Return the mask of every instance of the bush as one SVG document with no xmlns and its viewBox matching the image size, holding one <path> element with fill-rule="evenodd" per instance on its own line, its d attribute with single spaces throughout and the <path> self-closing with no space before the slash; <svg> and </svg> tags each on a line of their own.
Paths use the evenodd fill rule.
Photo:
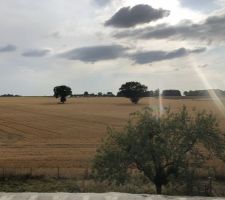
<svg viewBox="0 0 225 200">
<path fill-rule="evenodd" d="M 130 177 L 129 170 L 131 166 L 136 167 L 136 169 L 143 173 L 148 180 L 155 185 L 157 193 L 161 194 L 162 190 L 162 186 L 167 186 L 172 180 L 176 180 L 195 169 L 201 168 L 204 163 L 211 157 L 216 157 L 224 160 L 225 150 L 225 138 L 219 130 L 216 118 L 211 113 L 201 112 L 196 112 L 194 116 L 190 115 L 185 106 L 177 113 L 171 112 L 169 108 L 164 115 L 160 117 L 154 113 L 149 107 L 140 112 L 134 113 L 123 130 L 119 132 L 111 128 L 108 129 L 108 135 L 102 145 L 97 151 L 93 165 L 93 170 L 96 176 L 97 180 L 103 181 L 107 180 L 119 184 L 123 184 L 127 183 Z M 208 152 L 204 154 L 199 145 L 205 148 Z"/>
</svg>

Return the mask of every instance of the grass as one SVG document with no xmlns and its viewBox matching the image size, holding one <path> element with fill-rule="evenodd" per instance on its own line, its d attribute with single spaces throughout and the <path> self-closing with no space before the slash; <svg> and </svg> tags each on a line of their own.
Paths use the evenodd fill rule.
<svg viewBox="0 0 225 200">
<path fill-rule="evenodd" d="M 44 193 L 51 192 L 49 193 L 58 192 L 62 192 L 75 193 L 79 192 L 86 193 L 88 192 L 93 193 L 118 192 L 126 193 L 141 194 L 155 194 L 155 190 L 154 185 L 151 184 L 142 180 L 137 177 L 130 180 L 128 184 L 122 185 L 116 185 L 112 183 L 102 182 L 104 183 L 97 182 L 92 179 L 74 179 L 50 178 L 40 177 L 20 176 L 15 177 L 11 177 L 0 179 L 0 192 L 40 192 Z M 164 186 L 163 193 L 165 195 L 206 195 L 201 193 L 198 193 L 196 189 L 198 185 L 194 185 L 194 189 L 192 194 L 188 194 L 185 186 L 179 183 L 172 183 L 165 187 Z M 214 179 L 213 182 L 213 191 L 212 196 L 225 196 L 224 190 L 225 186 L 225 181 L 218 180 Z M 203 182 L 206 180 L 202 179 L 201 181 Z"/>
<path fill-rule="evenodd" d="M 11 178 L 0 179 L 0 191 L 3 192 L 43 192 L 41 193 L 50 192 L 80 192 L 80 190 L 75 179 L 56 179 L 52 178 L 36 177 L 9 177 Z"/>
<path fill-rule="evenodd" d="M 67 192 L 71 193 L 78 192 L 91 192 L 98 193 L 114 191 L 115 192 L 138 193 L 154 193 L 154 190 L 151 184 L 143 184 L 143 182 L 138 182 L 134 180 L 128 184 L 124 185 L 117 185 L 113 184 L 96 182 L 92 179 L 74 179 L 52 178 L 40 177 L 20 176 L 12 177 L 5 178 L 0 179 L 0 192 L 57 192 Z"/>
</svg>

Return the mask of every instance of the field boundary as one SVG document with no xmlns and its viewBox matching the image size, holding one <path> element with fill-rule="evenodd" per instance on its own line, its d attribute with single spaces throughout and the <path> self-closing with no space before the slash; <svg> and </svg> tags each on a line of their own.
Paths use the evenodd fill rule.
<svg viewBox="0 0 225 200">
<path fill-rule="evenodd" d="M 53 167 L 55 168 L 49 167 L 50 168 L 44 167 L 10 167 L 6 168 L 0 168 L 0 178 L 14 177 L 19 176 L 41 177 L 60 178 L 75 178 L 79 177 L 88 178 L 91 172 L 91 171 L 90 167 Z"/>
</svg>

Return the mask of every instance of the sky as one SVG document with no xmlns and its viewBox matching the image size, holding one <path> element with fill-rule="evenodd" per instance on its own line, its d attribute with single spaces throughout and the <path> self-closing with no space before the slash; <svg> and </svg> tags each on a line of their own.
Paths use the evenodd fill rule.
<svg viewBox="0 0 225 200">
<path fill-rule="evenodd" d="M 0 94 L 39 95 L 52 95 L 54 86 L 66 85 L 71 87 L 74 94 L 80 94 L 86 91 L 90 93 L 105 92 L 112 92 L 116 93 L 122 84 L 128 81 L 137 81 L 148 86 L 148 90 L 162 89 L 178 89 L 182 91 L 191 90 L 217 88 L 225 90 L 225 6 L 225 0 L 102 0 L 84 0 L 80 1 L 68 0 L 0 0 L 0 22 L 1 26 L 0 33 Z"/>
</svg>

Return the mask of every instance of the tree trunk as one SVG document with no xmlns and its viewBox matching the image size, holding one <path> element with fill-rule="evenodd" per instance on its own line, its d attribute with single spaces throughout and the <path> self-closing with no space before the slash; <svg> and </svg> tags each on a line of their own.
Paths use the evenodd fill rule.
<svg viewBox="0 0 225 200">
<path fill-rule="evenodd" d="M 156 185 L 156 190 L 157 194 L 162 194 L 162 185 Z"/>
</svg>

